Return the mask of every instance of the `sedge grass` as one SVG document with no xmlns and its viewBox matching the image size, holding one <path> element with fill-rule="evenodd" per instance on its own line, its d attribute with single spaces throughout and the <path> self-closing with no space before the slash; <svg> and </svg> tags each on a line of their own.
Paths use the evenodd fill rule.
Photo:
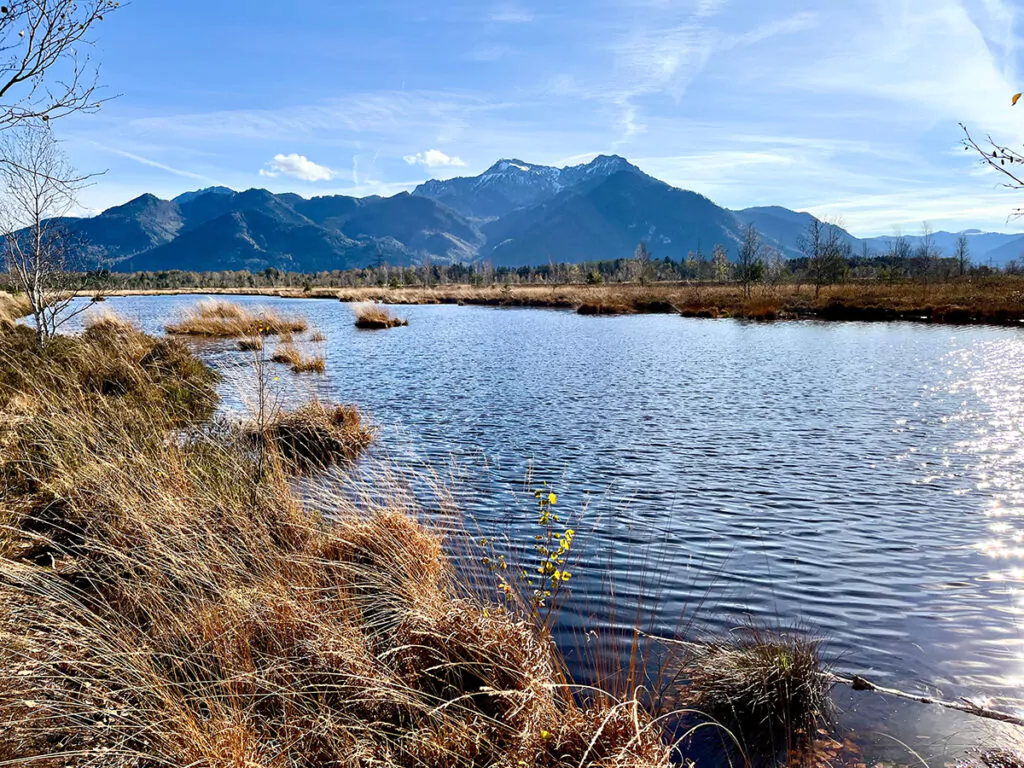
<svg viewBox="0 0 1024 768">
<path fill-rule="evenodd" d="M 271 362 L 288 365 L 294 373 L 316 373 L 323 374 L 326 369 L 326 358 L 320 354 L 304 355 L 293 343 L 287 342 L 278 345 L 270 357 Z"/>
<path fill-rule="evenodd" d="M 384 329 L 408 325 L 408 320 L 394 316 L 387 307 L 375 304 L 364 303 L 354 306 L 356 328 L 371 330 L 376 329 Z"/>
<path fill-rule="evenodd" d="M 282 315 L 266 307 L 253 310 L 239 304 L 220 300 L 205 300 L 186 311 L 176 322 L 169 324 L 166 329 L 171 334 L 202 336 L 216 338 L 231 338 L 288 334 L 305 332 L 309 324 L 301 317 Z"/>
</svg>

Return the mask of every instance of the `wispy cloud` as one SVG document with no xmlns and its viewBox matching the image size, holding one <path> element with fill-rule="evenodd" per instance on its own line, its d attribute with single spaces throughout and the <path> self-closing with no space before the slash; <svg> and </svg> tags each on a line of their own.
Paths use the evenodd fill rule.
<svg viewBox="0 0 1024 768">
<path fill-rule="evenodd" d="M 531 22 L 535 19 L 533 12 L 518 4 L 513 2 L 507 2 L 500 4 L 493 9 L 489 17 L 490 21 L 502 24 L 522 24 Z"/>
<path fill-rule="evenodd" d="M 329 168 L 309 160 L 304 155 L 292 154 L 278 154 L 263 168 L 258 171 L 260 176 L 274 178 L 283 174 L 292 177 L 309 182 L 327 181 L 336 177 L 337 173 Z"/>
<path fill-rule="evenodd" d="M 1013 14 L 1004 4 L 990 0 L 970 6 L 961 0 L 907 0 L 897 3 L 879 0 L 871 24 L 851 24 L 847 42 L 814 62 L 791 73 L 793 85 L 823 92 L 872 97 L 892 102 L 902 117 L 916 121 L 923 119 L 975 122 L 1009 137 L 1024 137 L 1024 121 L 1009 109 L 1009 98 L 1015 89 L 1007 74 L 1013 63 L 1005 57 L 997 58 L 996 48 L 981 29 L 1012 22 Z"/>
<path fill-rule="evenodd" d="M 90 142 L 95 146 L 105 151 L 134 161 L 141 164 L 162 170 L 173 175 L 205 182 L 216 183 L 214 180 L 207 176 L 182 169 L 176 168 L 154 160 L 150 158 L 120 149 L 106 146 L 97 142 Z"/>
</svg>

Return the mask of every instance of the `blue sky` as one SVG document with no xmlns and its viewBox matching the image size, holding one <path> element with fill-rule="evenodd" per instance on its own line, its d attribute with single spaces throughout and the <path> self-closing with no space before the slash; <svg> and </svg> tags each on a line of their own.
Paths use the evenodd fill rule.
<svg viewBox="0 0 1024 768">
<path fill-rule="evenodd" d="M 315 194 L 394 194 L 427 179 L 480 173 L 501 156 L 557 165 L 584 161 L 599 153 L 620 153 L 653 175 L 733 208 L 773 204 L 838 217 L 857 235 L 916 232 L 925 220 L 935 228 L 1024 231 L 1024 222 L 1006 220 L 1024 194 L 1003 189 L 958 146 L 961 120 L 977 134 L 1024 142 L 1024 103 L 1011 109 L 1010 96 L 1024 85 L 1017 76 L 1024 6 L 1004 0 L 489 0 L 343 2 L 240 0 L 135 0 L 102 23 L 95 52 L 108 95 L 120 94 L 98 114 L 71 117 L 57 126 L 72 159 L 82 171 L 107 171 L 80 199 L 86 209 L 100 210 L 148 191 L 164 197 L 211 184 Z"/>
</svg>

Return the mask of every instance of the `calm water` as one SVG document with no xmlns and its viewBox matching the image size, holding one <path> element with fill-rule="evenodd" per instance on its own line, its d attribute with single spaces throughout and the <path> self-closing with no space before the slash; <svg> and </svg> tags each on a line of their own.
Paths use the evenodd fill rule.
<svg viewBox="0 0 1024 768">
<path fill-rule="evenodd" d="M 326 334 L 327 377 L 294 381 L 282 368 L 282 377 L 297 397 L 309 389 L 366 407 L 382 431 L 371 458 L 386 457 L 404 473 L 434 472 L 446 476 L 458 503 L 484 532 L 507 534 L 513 547 L 531 539 L 532 496 L 523 490 L 527 473 L 557 490 L 562 514 L 586 512 L 578 528 L 585 540 L 573 585 L 574 623 L 590 629 L 615 621 L 631 626 L 638 594 L 658 592 L 661 629 L 728 630 L 749 614 L 802 622 L 828 636 L 841 670 L 856 671 L 884 685 L 1024 709 L 1024 487 L 1024 331 L 901 324 L 746 323 L 659 316 L 596 318 L 555 311 L 442 306 L 400 308 L 411 326 L 383 332 L 357 332 L 349 306 L 331 301 L 242 300 L 302 313 Z M 970 718 L 860 694 L 838 694 L 844 725 L 857 731 L 870 757 L 915 762 L 897 738 L 933 764 L 993 738 L 993 727 Z M 196 297 L 138 297 L 110 300 L 106 305 L 154 332 Z M 226 344 L 202 347 L 210 362 L 229 370 L 244 360 Z"/>
</svg>

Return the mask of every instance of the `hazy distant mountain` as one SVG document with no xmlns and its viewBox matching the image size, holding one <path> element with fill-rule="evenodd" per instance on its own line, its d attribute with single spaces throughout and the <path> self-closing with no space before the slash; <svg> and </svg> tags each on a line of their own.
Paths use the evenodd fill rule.
<svg viewBox="0 0 1024 768">
<path fill-rule="evenodd" d="M 273 267 L 284 270 L 311 271 L 358 268 L 374 262 L 380 249 L 384 259 L 394 264 L 411 262 L 413 255 L 399 245 L 354 240 L 335 230 L 326 229 L 311 222 L 288 222 L 266 210 L 251 209 L 233 211 L 204 223 L 168 243 L 128 259 L 123 268 L 131 270 L 156 270 L 172 268 L 199 271 L 212 269 L 225 270 L 249 269 L 255 271 Z"/>
<path fill-rule="evenodd" d="M 614 155 L 561 169 L 512 159 L 499 161 L 478 176 L 426 182 L 410 192 L 388 197 L 323 196 L 307 199 L 293 193 L 275 194 L 261 188 L 238 192 L 221 186 L 184 193 L 169 201 L 147 194 L 88 219 L 77 219 L 68 224 L 88 245 L 88 255 L 115 270 L 204 270 L 277 268 L 307 271 L 361 267 L 384 262 L 397 266 L 421 263 L 428 258 L 440 262 L 470 262 L 488 260 L 497 265 L 515 266 L 628 258 L 642 239 L 656 258 L 682 259 L 700 247 L 708 257 L 717 243 L 723 245 L 734 259 L 743 226 L 754 224 L 767 244 L 789 257 L 798 256 L 800 239 L 815 217 L 773 205 L 730 211 L 695 192 L 675 188 L 646 174 L 623 158 Z M 999 265 L 1024 256 L 1024 235 L 967 231 L 973 262 Z M 858 255 L 864 248 L 883 253 L 892 241 L 888 236 L 859 240 L 845 232 Z M 932 236 L 933 245 L 947 255 L 952 254 L 958 233 L 938 232 Z M 914 247 L 920 236 L 907 237 Z"/>
<path fill-rule="evenodd" d="M 976 263 L 1003 266 L 1012 260 L 1024 261 L 1024 235 L 1002 235 L 1001 237 L 1010 238 L 1001 244 L 989 249 L 976 248 L 973 243 L 978 242 L 982 239 L 969 236 L 969 244 L 972 249 L 972 260 Z M 996 240 L 990 235 L 991 239 L 987 241 Z"/>
<path fill-rule="evenodd" d="M 793 211 L 779 206 L 755 207 L 732 212 L 743 225 L 753 224 L 765 239 L 773 243 L 789 258 L 800 257 L 800 240 L 815 218 L 811 213 Z M 857 239 L 843 229 L 843 237 L 852 244 L 858 243 Z"/>
<path fill-rule="evenodd" d="M 450 229 L 471 240 L 473 245 L 437 244 L 437 252 L 456 250 L 471 257 L 482 237 L 456 213 L 426 199 L 414 202 L 415 212 L 404 210 L 400 200 L 373 197 L 362 200 L 342 196 L 309 200 L 290 194 L 276 195 L 260 188 L 240 192 L 218 187 L 181 195 L 167 202 L 148 194 L 90 219 L 76 220 L 69 226 L 89 243 L 89 257 L 101 259 L 108 268 L 123 271 L 179 269 L 194 270 L 263 269 L 267 267 L 305 271 L 355 268 L 383 261 L 396 265 L 410 265 L 427 255 L 418 249 L 430 246 L 440 229 L 446 237 Z M 347 225 L 353 233 L 351 237 L 340 229 Z M 376 220 L 372 214 L 379 208 L 383 209 Z M 393 235 L 396 230 L 402 235 L 402 241 Z"/>
<path fill-rule="evenodd" d="M 411 250 L 441 257 L 451 256 L 454 260 L 471 260 L 484 239 L 479 228 L 455 211 L 430 199 L 412 196 L 407 192 L 387 198 L 376 198 L 363 203 L 347 216 L 338 219 L 338 227 L 351 237 L 375 238 L 392 237 L 408 246 Z"/>
<path fill-rule="evenodd" d="M 991 264 L 995 266 L 1003 266 L 1012 259 L 1020 259 L 1024 254 L 1024 234 L 987 233 L 976 230 L 968 230 L 962 233 L 938 232 L 931 234 L 932 245 L 948 257 L 953 254 L 960 234 L 967 235 L 971 261 L 977 264 Z M 882 253 L 889 249 L 896 235 L 867 238 L 862 241 L 872 250 L 878 253 Z M 923 239 L 921 235 L 903 235 L 912 247 L 918 247 Z"/>
</svg>

